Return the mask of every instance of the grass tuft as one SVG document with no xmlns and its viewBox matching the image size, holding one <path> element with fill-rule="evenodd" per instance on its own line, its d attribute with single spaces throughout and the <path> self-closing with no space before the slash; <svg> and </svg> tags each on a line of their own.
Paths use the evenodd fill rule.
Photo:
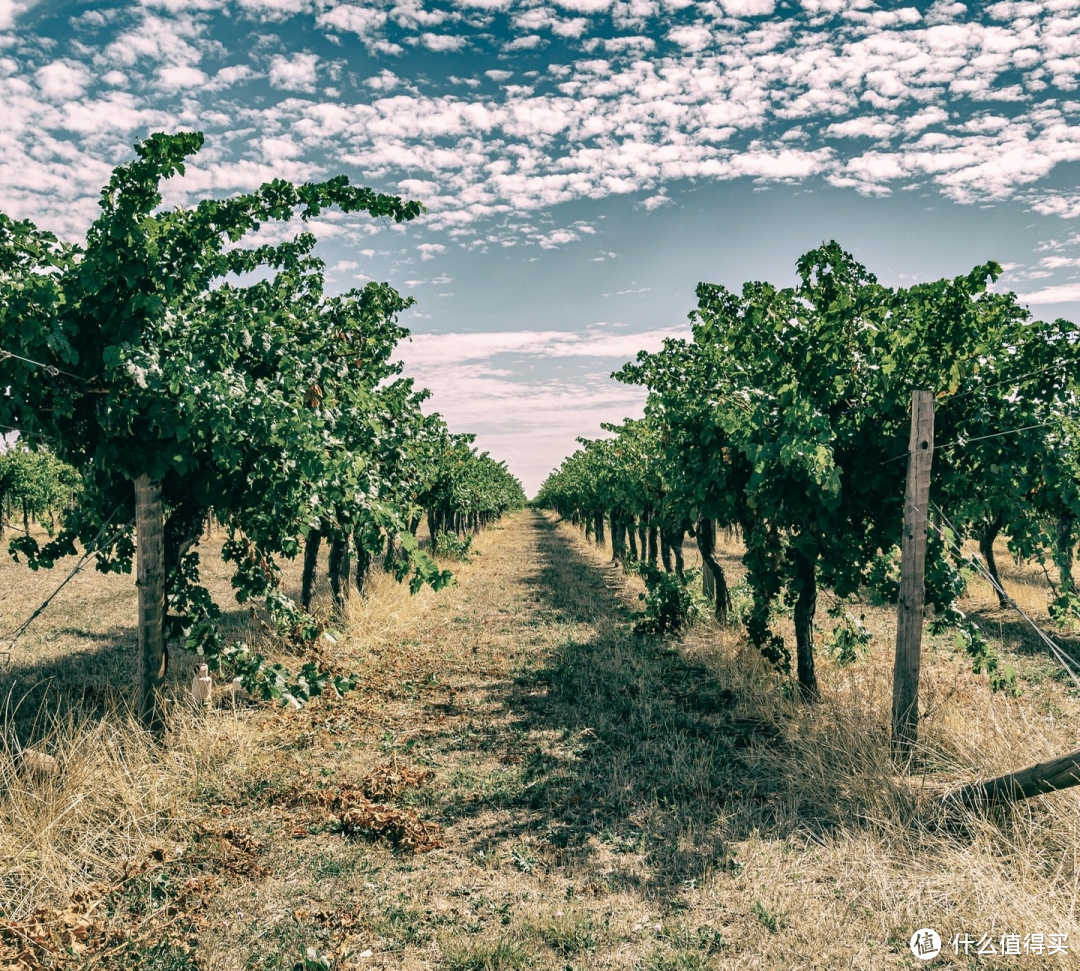
<svg viewBox="0 0 1080 971">
<path fill-rule="evenodd" d="M 517 944 L 507 939 L 501 939 L 493 943 L 468 941 L 455 941 L 444 944 L 442 951 L 442 963 L 446 971 L 520 971 L 531 966 L 530 956 Z"/>
</svg>

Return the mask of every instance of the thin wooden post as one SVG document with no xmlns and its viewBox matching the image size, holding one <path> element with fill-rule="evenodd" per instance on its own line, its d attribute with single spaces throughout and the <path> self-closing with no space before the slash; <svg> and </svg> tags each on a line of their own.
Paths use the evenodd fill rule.
<svg viewBox="0 0 1080 971">
<path fill-rule="evenodd" d="M 934 400 L 931 391 L 913 391 L 908 472 L 905 499 L 901 557 L 901 579 L 898 609 L 892 716 L 892 743 L 894 754 L 902 761 L 907 761 L 917 741 L 918 733 L 918 690 L 923 620 L 925 559 L 930 476 L 934 433 Z"/>
<path fill-rule="evenodd" d="M 164 631 L 165 609 L 164 521 L 160 482 L 143 473 L 135 482 L 136 504 L 138 614 L 138 717 L 144 728 L 158 735 L 163 734 L 165 725 L 160 708 L 158 693 L 165 676 L 165 654 Z"/>
<path fill-rule="evenodd" d="M 1080 749 L 1059 758 L 1040 763 L 1019 771 L 999 777 L 984 783 L 970 785 L 947 797 L 948 801 L 957 801 L 967 806 L 986 805 L 1008 800 L 1016 801 L 1067 788 L 1080 784 Z"/>
</svg>

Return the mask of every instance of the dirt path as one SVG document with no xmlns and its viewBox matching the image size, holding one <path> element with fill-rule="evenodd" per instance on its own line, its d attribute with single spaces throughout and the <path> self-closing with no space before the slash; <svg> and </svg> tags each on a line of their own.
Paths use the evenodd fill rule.
<svg viewBox="0 0 1080 971">
<path fill-rule="evenodd" d="M 352 618 L 351 661 L 365 676 L 361 690 L 330 714 L 281 715 L 279 733 L 307 725 L 268 778 L 256 785 L 247 812 L 235 793 L 226 800 L 269 850 L 259 857 L 267 876 L 232 899 L 237 912 L 257 916 L 258 933 L 229 943 L 260 967 L 307 948 L 367 967 L 475 969 L 620 967 L 680 971 L 711 967 L 796 967 L 777 947 L 784 938 L 807 954 L 830 950 L 814 921 L 788 929 L 808 888 L 803 877 L 785 875 L 787 848 L 761 842 L 754 830 L 776 795 L 753 753 L 776 732 L 759 713 L 741 708 L 714 672 L 685 649 L 647 642 L 629 631 L 637 587 L 574 530 L 527 510 L 478 539 L 479 554 L 452 590 L 386 606 L 383 588 Z M 342 836 L 338 826 L 301 808 L 279 822 L 267 816 L 268 795 L 314 786 L 341 793 L 388 769 L 422 780 L 387 799 L 387 804 L 441 827 L 440 847 L 415 856 Z M 296 832 L 298 821 L 310 831 L 302 840 L 282 844 L 281 831 Z M 842 920 L 831 886 L 824 888 L 830 917 Z M 208 964 L 221 967 L 222 950 L 213 949 Z M 838 946 L 849 962 L 851 944 Z"/>
<path fill-rule="evenodd" d="M 322 784 L 338 792 L 391 765 L 404 774 L 433 774 L 387 802 L 442 827 L 441 848 L 411 856 L 362 841 L 345 841 L 331 824 L 282 849 L 273 822 L 259 838 L 275 848 L 262 859 L 268 875 L 235 905 L 246 914 L 259 914 L 260 933 L 241 947 L 262 962 L 302 945 L 362 954 L 365 967 L 525 968 L 606 967 L 696 968 L 711 966 L 736 943 L 723 910 L 705 901 L 702 885 L 738 872 L 718 825 L 716 806 L 730 774 L 724 754 L 749 738 L 745 724 L 725 734 L 733 719 L 725 692 L 704 668 L 663 647 L 648 646 L 628 631 L 634 593 L 621 573 L 567 527 L 527 510 L 480 537 L 475 562 L 462 568 L 455 589 L 354 614 L 351 651 L 365 685 L 330 716 L 278 715 L 283 722 L 309 722 L 304 754 L 270 776 L 251 800 L 251 811 L 266 805 L 266 793 Z"/>
</svg>

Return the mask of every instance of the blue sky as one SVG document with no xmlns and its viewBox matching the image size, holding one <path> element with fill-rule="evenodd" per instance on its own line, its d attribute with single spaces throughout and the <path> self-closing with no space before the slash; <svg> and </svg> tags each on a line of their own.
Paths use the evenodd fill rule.
<svg viewBox="0 0 1080 971">
<path fill-rule="evenodd" d="M 130 158 L 132 141 L 158 130 L 202 129 L 207 147 L 166 196 L 172 204 L 249 189 L 270 178 L 313 179 L 337 175 L 425 202 L 428 215 L 402 228 L 328 214 L 317 227 L 333 288 L 385 279 L 419 301 L 404 321 L 415 335 L 401 355 L 455 430 L 476 430 L 479 445 L 506 459 L 531 492 L 583 436 L 641 409 L 641 393 L 610 382 L 607 375 L 641 348 L 655 349 L 664 336 L 684 334 L 696 282 L 790 281 L 799 254 L 834 237 L 890 285 L 953 275 L 991 258 L 1008 268 L 998 287 L 1015 290 L 1038 316 L 1077 317 L 1080 300 L 1080 0 L 873 3 L 868 0 L 373 0 L 146 0 L 142 3 L 0 0 L 0 209 L 75 238 L 86 229 L 111 166 Z"/>
</svg>

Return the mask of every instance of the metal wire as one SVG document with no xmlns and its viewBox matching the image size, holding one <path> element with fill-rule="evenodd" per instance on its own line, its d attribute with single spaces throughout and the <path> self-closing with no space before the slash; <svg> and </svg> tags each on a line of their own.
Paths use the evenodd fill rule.
<svg viewBox="0 0 1080 971">
<path fill-rule="evenodd" d="M 58 439 L 39 432 L 32 431 L 16 426 L 11 426 L 6 424 L 0 423 L 0 428 L 7 429 L 10 431 L 17 432 L 21 437 L 34 438 L 40 439 L 46 441 L 58 441 Z"/>
<path fill-rule="evenodd" d="M 972 437 L 962 437 L 950 443 L 943 445 L 934 447 L 934 451 L 941 451 L 958 446 L 963 446 L 973 442 L 982 441 L 1022 432 L 1039 428 L 1046 427 L 1053 424 L 1053 422 L 1042 422 L 1000 432 L 997 432 L 985 435 Z"/>
<path fill-rule="evenodd" d="M 957 394 L 949 395 L 938 402 L 939 407 L 946 406 L 951 402 L 1001 386 L 1020 383 L 1026 380 L 1055 370 L 1064 369 L 1069 365 L 1068 361 L 1062 360 L 1031 372 L 986 383 Z"/>
<path fill-rule="evenodd" d="M 114 532 L 104 544 L 98 545 L 100 540 L 119 508 L 117 507 L 103 525 L 95 538 L 68 575 L 27 619 L 16 628 L 0 636 L 0 640 L 7 640 L 8 655 L 12 648 L 34 620 L 43 612 L 60 592 L 83 568 L 89 558 L 100 550 L 112 544 L 127 529 L 136 522 L 134 517 Z"/>
<path fill-rule="evenodd" d="M 85 381 L 86 379 L 79 376 L 56 367 L 56 366 L 30 359 L 5 349 L 0 348 L 0 360 L 11 358 L 42 368 L 53 377 L 63 374 L 64 375 L 80 381 Z"/>
<path fill-rule="evenodd" d="M 964 446 L 970 443 L 992 439 L 1048 426 L 1053 425 L 1053 422 L 1042 422 L 981 436 L 967 437 L 961 437 L 952 442 L 939 446 L 934 444 L 933 451 L 938 452 L 960 446 Z M 907 451 L 901 454 L 882 461 L 881 465 L 888 464 L 907 457 L 911 453 Z"/>
<path fill-rule="evenodd" d="M 928 519 L 928 523 L 941 537 L 944 543 L 969 564 L 973 565 L 979 573 L 1008 604 L 1027 622 L 1040 638 L 1050 649 L 1053 655 L 1063 666 L 1079 690 L 1080 680 L 1074 672 L 1075 661 L 1066 654 L 1063 649 L 1040 628 L 1004 590 L 1000 584 L 993 576 L 986 565 L 972 554 L 956 540 L 951 541 L 942 529 Z M 930 503 L 955 536 L 960 535 L 955 527 L 937 504 Z"/>
</svg>

